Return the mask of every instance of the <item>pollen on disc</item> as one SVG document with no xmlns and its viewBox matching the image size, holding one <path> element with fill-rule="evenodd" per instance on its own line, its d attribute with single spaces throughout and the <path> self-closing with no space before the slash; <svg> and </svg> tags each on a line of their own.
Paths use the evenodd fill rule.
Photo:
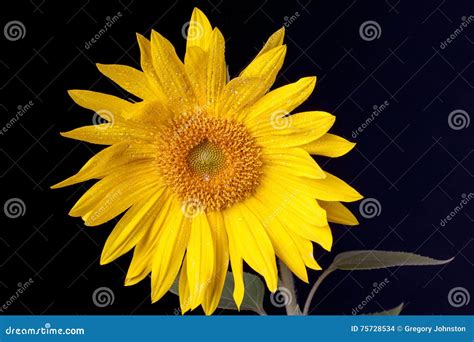
<svg viewBox="0 0 474 342">
<path fill-rule="evenodd" d="M 210 117 L 203 113 L 194 113 L 181 115 L 172 119 L 160 135 L 159 144 L 160 148 L 157 157 L 157 165 L 162 176 L 167 185 L 171 188 L 180 200 L 197 203 L 207 211 L 221 210 L 244 200 L 253 194 L 259 184 L 262 171 L 261 149 L 255 142 L 253 138 L 242 124 L 225 119 Z"/>
</svg>

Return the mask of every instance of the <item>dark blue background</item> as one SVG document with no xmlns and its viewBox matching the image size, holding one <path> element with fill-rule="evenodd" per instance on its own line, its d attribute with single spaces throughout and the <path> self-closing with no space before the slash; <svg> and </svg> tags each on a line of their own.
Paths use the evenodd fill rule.
<svg viewBox="0 0 474 342">
<path fill-rule="evenodd" d="M 59 137 L 59 132 L 91 123 L 90 113 L 74 105 L 65 91 L 72 88 L 88 89 L 121 94 L 120 90 L 99 74 L 93 63 L 117 63 L 138 66 L 138 48 L 135 42 L 135 32 L 148 34 L 151 27 L 168 37 L 182 57 L 185 43 L 180 30 L 189 19 L 194 5 L 198 5 L 227 38 L 226 57 L 233 77 L 248 63 L 271 33 L 286 23 L 288 54 L 277 85 L 295 81 L 302 76 L 317 75 L 319 80 L 314 95 L 301 107 L 329 111 L 338 117 L 332 131 L 358 143 L 351 153 L 341 159 L 319 159 L 326 169 L 348 181 L 366 197 L 376 199 L 381 205 L 380 215 L 368 220 L 360 216 L 358 203 L 349 204 L 362 223 L 354 228 L 333 225 L 335 241 L 332 253 L 326 254 L 317 246 L 315 254 L 322 265 L 327 266 L 338 252 L 357 249 L 404 250 L 443 259 L 456 257 L 450 265 L 442 266 L 334 273 L 322 285 L 312 307 L 312 314 L 348 314 L 372 291 L 373 283 L 389 279 L 389 284 L 363 309 L 363 313 L 387 309 L 405 302 L 404 314 L 473 314 L 473 301 L 457 309 L 448 303 L 448 292 L 455 287 L 462 287 L 472 294 L 473 272 L 473 233 L 474 203 L 470 203 L 443 228 L 439 223 L 461 202 L 462 194 L 473 193 L 473 124 L 456 131 L 448 125 L 448 115 L 455 110 L 464 110 L 470 118 L 474 113 L 474 70 L 473 65 L 474 21 L 443 50 L 440 46 L 461 24 L 463 18 L 474 14 L 473 1 L 315 1 L 213 2 L 117 1 L 68 1 L 63 3 L 37 0 L 2 3 L 1 26 L 12 20 L 20 20 L 26 28 L 25 38 L 11 42 L 0 36 L 0 67 L 2 87 L 0 93 L 0 125 L 4 125 L 14 116 L 18 106 L 33 101 L 34 106 L 1 137 L 1 203 L 16 196 L 25 202 L 26 212 L 21 218 L 10 219 L 2 215 L 1 238 L 0 305 L 15 292 L 18 284 L 33 278 L 34 283 L 6 312 L 12 314 L 174 314 L 178 305 L 177 297 L 171 294 L 155 305 L 149 304 L 149 283 L 145 281 L 128 289 L 122 286 L 130 254 L 107 266 L 99 266 L 98 260 L 103 244 L 114 223 L 84 230 L 79 219 L 67 217 L 67 211 L 90 184 L 53 191 L 48 189 L 50 185 L 68 176 L 82 165 L 99 148 Z M 105 285 L 115 292 L 115 304 L 98 309 L 91 300 L 93 290 Z M 379 39 L 364 41 L 359 34 L 359 27 L 368 20 L 377 21 L 381 31 Z M 123 15 L 89 50 L 84 46 L 104 25 L 107 16 L 114 16 L 119 10 Z M 387 100 L 390 105 L 355 139 L 350 136 L 371 114 L 374 105 L 379 106 Z M 298 282 L 298 295 L 303 299 L 310 286 Z M 269 313 L 284 313 L 267 301 L 266 308 Z M 317 278 L 319 272 L 311 272 L 311 282 Z"/>
</svg>

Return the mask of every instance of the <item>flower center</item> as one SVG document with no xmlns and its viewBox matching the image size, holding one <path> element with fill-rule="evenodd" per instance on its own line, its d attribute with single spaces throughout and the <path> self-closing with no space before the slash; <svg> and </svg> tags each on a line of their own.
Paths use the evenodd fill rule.
<svg viewBox="0 0 474 342">
<path fill-rule="evenodd" d="M 244 126 L 236 122 L 219 118 L 212 118 L 202 114 L 183 114 L 171 120 L 165 128 L 161 131 L 159 140 L 160 148 L 157 159 L 159 169 L 166 183 L 184 204 L 189 203 L 205 211 L 213 211 L 225 209 L 236 203 L 241 202 L 253 194 L 258 185 L 262 171 L 261 150 Z"/>
<path fill-rule="evenodd" d="M 224 167 L 225 161 L 225 156 L 223 152 L 216 144 L 211 142 L 207 140 L 205 140 L 192 148 L 187 157 L 188 162 L 190 167 L 192 171 L 204 178 L 208 178 L 213 175 L 217 174 L 220 169 Z"/>
</svg>

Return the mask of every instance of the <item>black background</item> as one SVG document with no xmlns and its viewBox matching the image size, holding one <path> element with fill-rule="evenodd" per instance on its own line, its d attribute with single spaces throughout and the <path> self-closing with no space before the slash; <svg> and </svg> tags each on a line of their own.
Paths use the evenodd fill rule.
<svg viewBox="0 0 474 342">
<path fill-rule="evenodd" d="M 33 100 L 34 106 L 1 136 L 1 204 L 12 198 L 19 198 L 26 204 L 24 215 L 13 220 L 1 212 L 0 245 L 0 305 L 31 277 L 35 281 L 4 313 L 17 314 L 176 314 L 178 298 L 170 294 L 156 304 L 150 304 L 148 280 L 127 288 L 122 285 L 130 259 L 129 254 L 106 266 L 99 266 L 100 251 L 115 222 L 92 228 L 83 227 L 81 220 L 66 216 L 69 209 L 90 184 L 52 191 L 49 186 L 71 175 L 100 148 L 60 137 L 59 132 L 90 124 L 93 114 L 73 104 L 66 89 L 89 89 L 127 96 L 97 71 L 93 63 L 118 63 L 138 67 L 139 54 L 134 32 L 148 35 L 153 27 L 174 43 L 179 54 L 183 56 L 185 44 L 181 31 L 196 5 L 206 13 L 213 25 L 220 28 L 227 40 L 226 58 L 234 77 L 255 54 L 269 35 L 287 22 L 288 55 L 277 85 L 295 81 L 302 76 L 317 75 L 319 80 L 315 92 L 302 107 L 329 111 L 338 117 L 332 131 L 358 143 L 357 148 L 343 158 L 331 160 L 319 159 L 326 169 L 346 180 L 367 197 L 377 199 L 381 205 L 379 216 L 369 219 L 360 216 L 358 203 L 349 204 L 362 223 L 356 228 L 333 225 L 335 241 L 333 252 L 327 255 L 317 246 L 315 252 L 321 264 L 326 267 L 338 252 L 356 249 L 377 249 L 409 251 L 442 259 L 456 257 L 450 265 L 443 266 L 335 273 L 324 282 L 312 307 L 312 314 L 348 314 L 372 291 L 373 283 L 388 279 L 390 284 L 364 308 L 363 313 L 387 309 L 405 302 L 404 314 L 472 314 L 472 301 L 459 308 L 449 305 L 448 292 L 455 287 L 462 287 L 472 294 L 473 272 L 473 233 L 474 203 L 470 203 L 442 228 L 439 222 L 461 202 L 462 194 L 473 193 L 473 123 L 460 130 L 451 129 L 447 117 L 453 110 L 465 110 L 471 117 L 474 113 L 473 22 L 444 49 L 439 47 L 461 24 L 463 18 L 474 14 L 472 1 L 317 1 L 313 0 L 252 2 L 210 1 L 70 1 L 57 2 L 36 0 L 2 3 L 1 27 L 13 20 L 20 20 L 27 30 L 24 38 L 12 42 L 0 35 L 0 70 L 1 74 L 0 109 L 1 127 L 14 117 L 18 107 Z M 115 303 L 105 308 L 96 307 L 91 298 L 94 290 L 104 285 L 114 291 Z M 381 30 L 380 38 L 370 41 L 362 40 L 358 28 L 368 20 L 377 21 Z M 387 100 L 390 105 L 355 139 L 350 136 L 371 114 L 374 104 L 379 106 Z M 105 25 L 107 16 L 113 16 L 121 11 L 122 17 L 88 50 L 84 45 Z M 266 309 L 271 314 L 284 313 L 282 309 L 274 307 L 267 298 Z M 304 298 L 310 286 L 298 283 L 299 297 Z M 313 283 L 319 273 L 311 271 L 310 277 Z"/>
</svg>

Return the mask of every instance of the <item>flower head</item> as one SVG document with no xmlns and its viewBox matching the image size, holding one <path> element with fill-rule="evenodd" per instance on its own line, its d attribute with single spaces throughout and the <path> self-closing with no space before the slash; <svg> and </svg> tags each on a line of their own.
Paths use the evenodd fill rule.
<svg viewBox="0 0 474 342">
<path fill-rule="evenodd" d="M 358 221 L 340 202 L 351 202 L 361 198 L 360 194 L 340 179 L 322 170 L 310 155 L 338 157 L 350 151 L 354 144 L 327 132 L 336 120 L 333 115 L 319 111 L 294 113 L 295 109 L 311 95 L 316 81 L 316 77 L 307 77 L 270 91 L 284 60 L 286 51 L 283 28 L 273 34 L 252 62 L 234 79 L 228 81 L 224 53 L 225 41 L 220 31 L 212 27 L 203 13 L 195 8 L 190 21 L 184 63 L 178 57 L 171 43 L 154 30 L 149 40 L 137 34 L 141 55 L 141 71 L 127 66 L 97 64 L 100 72 L 141 100 L 132 102 L 110 95 L 84 90 L 72 90 L 68 92 L 76 103 L 95 112 L 107 122 L 79 128 L 62 134 L 66 137 L 109 146 L 91 158 L 77 174 L 54 186 L 58 188 L 92 179 L 100 179 L 78 201 L 70 211 L 71 216 L 82 217 L 86 226 L 98 226 L 124 213 L 107 240 L 101 258 L 101 264 L 106 264 L 133 249 L 133 256 L 124 285 L 134 285 L 151 273 L 152 300 L 157 301 L 167 292 L 178 276 L 182 312 L 201 306 L 208 315 L 217 308 L 230 262 L 234 281 L 234 300 L 239 307 L 244 295 L 243 261 L 263 277 L 270 291 L 277 290 L 278 275 L 276 256 L 296 275 L 307 283 L 307 267 L 316 270 L 320 268 L 313 256 L 313 241 L 327 250 L 331 249 L 332 237 L 328 222 L 355 225 Z"/>
</svg>

